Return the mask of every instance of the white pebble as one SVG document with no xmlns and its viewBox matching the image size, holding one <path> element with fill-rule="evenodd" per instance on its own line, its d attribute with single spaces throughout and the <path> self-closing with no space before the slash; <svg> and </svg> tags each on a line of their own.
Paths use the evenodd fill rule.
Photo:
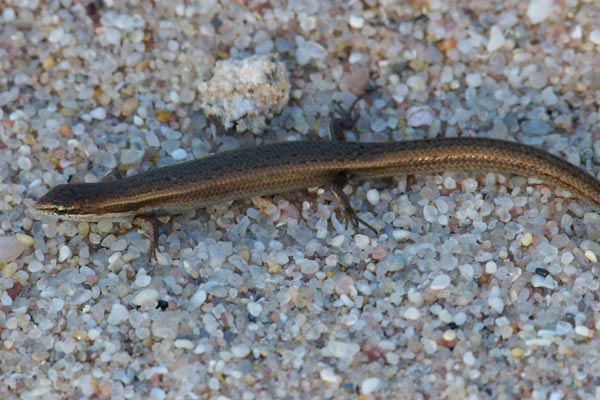
<svg viewBox="0 0 600 400">
<path fill-rule="evenodd" d="M 141 160 L 144 154 L 144 151 L 136 149 L 124 149 L 121 153 L 121 163 L 124 164 L 131 164 L 135 163 L 140 160 Z"/>
<path fill-rule="evenodd" d="M 98 328 L 92 328 L 88 330 L 87 335 L 88 333 L 88 338 L 93 341 L 97 339 L 101 334 L 101 330 Z"/>
<path fill-rule="evenodd" d="M 211 268 L 215 269 L 221 267 L 226 260 L 227 256 L 227 247 L 221 243 L 215 243 L 208 246 L 208 251 L 210 258 L 209 264 Z"/>
<path fill-rule="evenodd" d="M 190 300 L 191 305 L 196 308 L 201 306 L 206 301 L 207 297 L 207 293 L 203 290 L 199 290 L 194 294 Z"/>
<path fill-rule="evenodd" d="M 366 248 L 369 244 L 370 240 L 368 236 L 361 234 L 356 234 L 354 240 L 355 244 L 357 248 L 361 249 L 361 250 Z"/>
<path fill-rule="evenodd" d="M 95 119 L 98 120 L 104 120 L 106 117 L 106 109 L 103 107 L 96 107 L 98 108 L 94 108 L 90 113 L 90 116 Z"/>
<path fill-rule="evenodd" d="M 120 239 L 118 240 L 117 240 L 110 245 L 110 250 L 113 252 L 121 252 L 125 250 L 127 248 L 128 244 L 127 240 L 125 239 Z"/>
<path fill-rule="evenodd" d="M 457 325 L 461 326 L 462 325 L 466 322 L 467 318 L 467 314 L 464 312 L 460 312 L 455 315 L 454 316 L 454 321 Z"/>
<path fill-rule="evenodd" d="M 342 380 L 340 376 L 336 374 L 335 373 L 333 369 L 329 367 L 326 367 L 320 371 L 320 377 L 323 381 L 334 384 L 338 385 L 341 381 Z"/>
<path fill-rule="evenodd" d="M 528 346 L 538 346 L 543 347 L 551 345 L 554 342 L 548 338 L 532 338 L 534 339 L 529 339 L 524 342 Z"/>
<path fill-rule="evenodd" d="M 591 31 L 589 35 L 589 40 L 593 43 L 597 45 L 600 45 L 600 29 L 596 29 L 592 31 Z"/>
<path fill-rule="evenodd" d="M 429 126 L 438 118 L 437 112 L 433 108 L 425 106 L 416 106 L 408 109 L 407 114 L 407 125 L 412 127 L 416 127 Z"/>
<path fill-rule="evenodd" d="M 172 158 L 176 160 L 182 160 L 186 158 L 187 156 L 187 151 L 183 149 L 175 149 L 171 154 Z"/>
<path fill-rule="evenodd" d="M 108 219 L 103 219 L 97 223 L 97 229 L 99 234 L 109 233 L 112 228 L 112 222 Z"/>
<path fill-rule="evenodd" d="M 58 27 L 51 32 L 50 33 L 48 37 L 48 41 L 52 43 L 56 43 L 60 42 L 64 35 L 64 30 L 62 27 Z"/>
<path fill-rule="evenodd" d="M 454 178 L 450 177 L 445 177 L 443 182 L 444 188 L 452 190 L 456 189 L 456 182 Z"/>
<path fill-rule="evenodd" d="M 453 320 L 452 316 L 448 310 L 447 310 L 444 309 L 439 312 L 438 317 L 440 320 L 446 324 L 448 324 L 453 321 Z"/>
<path fill-rule="evenodd" d="M 451 278 L 446 274 L 441 274 L 437 276 L 436 276 L 432 282 L 430 288 L 433 290 L 442 290 L 446 288 L 450 285 L 451 281 Z"/>
<path fill-rule="evenodd" d="M 378 190 L 374 189 L 370 189 L 367 193 L 367 199 L 371 205 L 375 205 L 379 204 L 380 200 L 380 194 Z"/>
<path fill-rule="evenodd" d="M 503 47 L 506 41 L 506 39 L 501 29 L 497 25 L 493 25 L 490 30 L 490 34 L 486 48 L 487 51 L 491 53 Z"/>
<path fill-rule="evenodd" d="M 591 337 L 592 333 L 590 329 L 586 326 L 582 325 L 577 325 L 575 328 L 575 332 L 579 335 L 585 337 Z"/>
<path fill-rule="evenodd" d="M 194 353 L 197 354 L 202 354 L 206 353 L 209 349 L 210 347 L 202 343 L 199 343 L 194 350 Z"/>
<path fill-rule="evenodd" d="M 537 274 L 532 276 L 531 282 L 533 287 L 542 287 L 550 289 L 554 289 L 556 285 L 555 282 L 551 276 L 543 277 Z"/>
<path fill-rule="evenodd" d="M 456 335 L 457 336 L 455 331 L 451 329 L 444 331 L 442 338 L 447 341 L 452 341 L 456 339 Z"/>
<path fill-rule="evenodd" d="M 31 159 L 28 157 L 23 156 L 19 156 L 17 160 L 18 167 L 22 170 L 27 171 L 31 169 L 32 165 Z"/>
<path fill-rule="evenodd" d="M 179 103 L 180 99 L 179 93 L 177 91 L 171 90 L 169 93 L 169 98 L 172 103 Z"/>
<path fill-rule="evenodd" d="M 27 270 L 33 273 L 41 271 L 43 269 L 43 265 L 41 262 L 34 260 L 28 264 Z"/>
<path fill-rule="evenodd" d="M 361 29 L 364 25 L 365 21 L 363 17 L 355 14 L 351 14 L 349 18 L 349 25 L 353 28 L 357 29 Z"/>
<path fill-rule="evenodd" d="M 393 272 L 402 270 L 406 265 L 406 258 L 401 254 L 396 254 L 386 258 L 384 264 L 388 272 Z"/>
<path fill-rule="evenodd" d="M 423 210 L 424 219 L 428 222 L 433 222 L 437 219 L 438 211 L 436 207 L 430 205 L 426 205 Z"/>
<path fill-rule="evenodd" d="M 437 341 L 428 338 L 424 338 L 422 341 L 422 347 L 423 351 L 427 354 L 431 354 L 435 353 L 438 349 L 438 346 Z"/>
<path fill-rule="evenodd" d="M 296 58 L 298 62 L 301 66 L 309 63 L 313 59 L 323 59 L 327 55 L 327 51 L 324 47 L 317 43 L 312 41 L 303 41 L 302 43 L 298 43 L 298 46 L 296 52 Z"/>
<path fill-rule="evenodd" d="M 402 229 L 396 229 L 392 231 L 392 235 L 395 239 L 399 241 L 403 241 L 408 240 L 411 234 L 411 231 Z"/>
<path fill-rule="evenodd" d="M 570 34 L 571 38 L 574 40 L 579 40 L 583 37 L 583 33 L 582 26 L 579 24 L 577 24 L 572 30 Z"/>
<path fill-rule="evenodd" d="M 558 101 L 558 97 L 556 95 L 553 90 L 553 87 L 549 86 L 542 91 L 542 99 L 547 106 L 555 105 Z"/>
<path fill-rule="evenodd" d="M 153 335 L 159 338 L 170 340 L 175 340 L 177 336 L 179 323 L 183 315 L 172 313 L 160 313 L 153 318 L 151 329 L 152 335 Z M 206 324 L 207 330 L 211 329 Z"/>
<path fill-rule="evenodd" d="M 564 265 L 570 265 L 572 261 L 573 263 L 574 258 L 574 256 L 571 252 L 567 251 L 564 251 L 566 252 L 562 254 L 561 259 L 561 263 Z"/>
<path fill-rule="evenodd" d="M 406 84 L 414 91 L 421 92 L 419 91 L 424 91 L 427 87 L 426 83 L 422 77 L 416 75 L 412 75 L 414 76 L 411 76 L 407 79 Z"/>
<path fill-rule="evenodd" d="M 481 75 L 478 73 L 469 73 L 471 74 L 467 74 L 466 79 L 465 77 L 466 82 L 469 87 L 478 87 L 481 85 L 482 81 Z"/>
<path fill-rule="evenodd" d="M 473 193 L 477 188 L 478 184 L 476 180 L 472 178 L 468 178 L 462 181 L 462 186 L 465 192 L 469 193 Z"/>
<path fill-rule="evenodd" d="M 533 237 L 531 233 L 529 232 L 528 232 L 524 234 L 521 239 L 521 245 L 526 247 L 532 244 L 533 240 Z"/>
<path fill-rule="evenodd" d="M 180 348 L 190 350 L 195 348 L 194 344 L 191 340 L 185 339 L 176 339 L 174 342 L 174 347 L 176 348 Z"/>
<path fill-rule="evenodd" d="M 549 17 L 553 13 L 554 9 L 554 4 L 553 0 L 531 0 L 528 7 L 527 12 L 527 16 L 533 24 L 536 24 L 543 21 Z"/>
<path fill-rule="evenodd" d="M 394 92 L 393 97 L 396 102 L 401 103 L 403 102 L 405 98 L 410 92 L 410 90 L 407 85 L 403 84 L 399 84 L 394 88 Z"/>
<path fill-rule="evenodd" d="M 187 104 L 189 104 L 193 102 L 195 98 L 195 92 L 191 90 L 187 89 L 183 89 L 181 92 L 180 98 L 182 103 Z"/>
<path fill-rule="evenodd" d="M 495 274 L 497 271 L 497 265 L 496 263 L 492 261 L 488 261 L 485 266 L 486 273 L 489 274 Z"/>
<path fill-rule="evenodd" d="M 365 57 L 363 53 L 359 52 L 352 52 L 348 58 L 348 62 L 351 64 L 355 64 L 361 62 Z"/>
<path fill-rule="evenodd" d="M 142 118 L 141 119 L 138 115 L 134 115 L 133 120 L 133 121 L 136 126 L 140 126 L 143 125 L 144 122 Z"/>
<path fill-rule="evenodd" d="M 19 257 L 25 248 L 14 236 L 7 236 L 3 237 L 0 237 L 0 263 L 8 263 L 14 260 Z"/>
<path fill-rule="evenodd" d="M 306 275 L 310 275 L 314 274 L 319 271 L 319 265 L 317 261 L 313 260 L 305 259 L 303 259 L 298 261 L 298 266 L 299 264 L 302 273 Z"/>
<path fill-rule="evenodd" d="M 472 366 L 475 364 L 476 360 L 476 359 L 471 351 L 467 351 L 463 356 L 463 363 L 464 361 L 465 365 Z"/>
<path fill-rule="evenodd" d="M 502 313 L 502 312 L 504 308 L 504 304 L 503 300 L 499 297 L 490 297 L 488 301 L 488 305 L 494 310 L 498 313 Z"/>
<path fill-rule="evenodd" d="M 330 340 L 323 349 L 323 353 L 330 356 L 338 358 L 348 358 L 352 357 L 360 351 L 360 346 L 358 343 L 337 341 L 335 340 Z"/>
<path fill-rule="evenodd" d="M 111 45 L 115 45 L 115 46 L 120 44 L 122 35 L 120 31 L 116 29 L 112 28 L 108 28 L 105 32 L 105 36 L 107 43 Z"/>
<path fill-rule="evenodd" d="M 231 347 L 231 351 L 234 357 L 239 358 L 243 358 L 247 357 L 250 353 L 251 349 L 249 345 L 245 343 L 235 345 Z"/>
<path fill-rule="evenodd" d="M 381 384 L 381 380 L 378 378 L 373 377 L 375 378 L 369 378 L 365 380 L 361 383 L 361 389 L 360 389 L 362 394 L 366 395 L 370 394 L 374 392 L 379 388 Z"/>
<path fill-rule="evenodd" d="M 453 68 L 447 65 L 442 68 L 442 72 L 440 78 L 440 82 L 443 83 L 450 83 L 453 79 L 454 77 Z"/>
<path fill-rule="evenodd" d="M 422 293 L 416 290 L 412 289 L 410 289 L 407 296 L 409 301 L 414 304 L 419 306 L 423 304 L 423 297 Z"/>
<path fill-rule="evenodd" d="M 514 200 L 508 197 L 499 197 L 494 200 L 495 204 L 501 208 L 507 209 L 511 209 L 514 205 Z"/>
<path fill-rule="evenodd" d="M 50 303 L 48 311 L 50 313 L 56 313 L 60 312 L 63 309 L 64 305 L 64 300 L 60 298 L 53 298 L 50 302 Z"/>
<path fill-rule="evenodd" d="M 409 307 L 404 311 L 403 316 L 405 319 L 410 320 L 418 320 L 421 316 L 421 312 L 415 307 Z"/>
<path fill-rule="evenodd" d="M 157 290 L 152 288 L 148 288 L 140 291 L 133 299 L 133 304 L 137 306 L 143 307 L 145 309 L 150 309 L 156 307 L 157 302 L 159 294 Z"/>
<path fill-rule="evenodd" d="M 151 389 L 149 395 L 151 400 L 163 400 L 166 398 L 166 394 L 164 390 L 160 388 L 156 387 L 155 387 Z"/>
<path fill-rule="evenodd" d="M 590 250 L 586 250 L 584 254 L 587 259 L 591 262 L 596 263 L 598 260 L 596 255 Z"/>
<path fill-rule="evenodd" d="M 12 298 L 4 291 L 0 297 L 0 304 L 3 306 L 10 307 L 12 304 Z M 15 329 L 13 328 L 8 328 L 11 329 Z"/>
<path fill-rule="evenodd" d="M 113 304 L 109 315 L 107 318 L 107 323 L 112 325 L 116 325 L 123 321 L 128 320 L 129 314 L 127 308 L 121 304 Z"/>
<path fill-rule="evenodd" d="M 571 324 L 565 321 L 557 321 L 555 330 L 557 335 L 564 335 L 568 333 L 573 329 Z"/>
<path fill-rule="evenodd" d="M 211 377 L 208 381 L 208 388 L 213 392 L 215 392 L 219 390 L 220 388 L 220 383 L 217 377 Z"/>
<path fill-rule="evenodd" d="M 332 247 L 339 248 L 342 246 L 345 239 L 345 236 L 343 235 L 337 235 L 331 240 L 330 244 Z"/>
<path fill-rule="evenodd" d="M 436 201 L 436 205 L 439 214 L 444 214 L 448 212 L 449 210 L 449 206 L 447 202 L 442 198 L 438 198 Z"/>
<path fill-rule="evenodd" d="M 60 247 L 59 252 L 59 262 L 63 262 L 72 256 L 72 252 L 70 248 L 68 246 L 64 245 Z"/>
<path fill-rule="evenodd" d="M 151 282 L 151 277 L 145 274 L 146 273 L 140 274 L 138 271 L 138 273 L 135 280 L 135 285 L 140 288 L 147 287 Z"/>
<path fill-rule="evenodd" d="M 398 364 L 400 361 L 400 357 L 397 353 L 387 352 L 389 353 L 385 353 L 385 360 L 388 364 L 393 365 L 398 365 Z"/>
<path fill-rule="evenodd" d="M 15 18 L 16 14 L 13 8 L 10 8 L 8 7 L 4 9 L 2 13 L 2 17 L 5 22 L 12 22 Z"/>
<path fill-rule="evenodd" d="M 257 317 L 262 313 L 263 307 L 260 303 L 256 302 L 249 302 L 247 306 L 248 311 L 253 317 Z"/>
</svg>

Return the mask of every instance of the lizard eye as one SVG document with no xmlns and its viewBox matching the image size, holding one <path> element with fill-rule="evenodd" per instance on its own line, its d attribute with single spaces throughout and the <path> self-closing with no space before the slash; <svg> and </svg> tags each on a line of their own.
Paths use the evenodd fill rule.
<svg viewBox="0 0 600 400">
<path fill-rule="evenodd" d="M 64 215 L 68 212 L 67 207 L 63 206 L 59 206 L 55 209 L 55 213 L 58 215 Z"/>
</svg>

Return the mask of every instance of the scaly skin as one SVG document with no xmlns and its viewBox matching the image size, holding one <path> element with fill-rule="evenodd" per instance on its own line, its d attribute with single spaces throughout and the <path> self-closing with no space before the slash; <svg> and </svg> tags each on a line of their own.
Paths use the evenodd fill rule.
<svg viewBox="0 0 600 400">
<path fill-rule="evenodd" d="M 129 219 L 135 216 L 155 217 L 180 213 L 190 209 L 197 209 L 226 201 L 298 190 L 333 183 L 340 174 L 349 174 L 364 177 L 431 173 L 452 170 L 477 170 L 507 172 L 527 176 L 535 176 L 563 187 L 600 208 L 600 181 L 580 168 L 543 150 L 513 142 L 482 138 L 441 138 L 437 139 L 385 143 L 327 142 L 285 142 L 229 151 L 193 161 L 147 171 L 138 175 L 110 182 L 65 184 L 56 186 L 36 202 L 35 209 L 64 219 L 97 220 L 106 218 Z"/>
</svg>

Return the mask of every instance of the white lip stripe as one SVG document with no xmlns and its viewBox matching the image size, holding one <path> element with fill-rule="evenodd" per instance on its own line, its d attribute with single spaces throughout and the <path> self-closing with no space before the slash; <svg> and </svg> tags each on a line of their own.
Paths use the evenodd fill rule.
<svg viewBox="0 0 600 400">
<path fill-rule="evenodd" d="M 49 210 L 47 211 L 40 211 L 40 213 L 63 220 L 75 221 L 79 221 L 98 222 L 104 220 L 109 220 L 113 222 L 127 222 L 132 220 L 135 215 L 132 212 L 124 213 L 96 214 L 58 214 Z"/>
</svg>

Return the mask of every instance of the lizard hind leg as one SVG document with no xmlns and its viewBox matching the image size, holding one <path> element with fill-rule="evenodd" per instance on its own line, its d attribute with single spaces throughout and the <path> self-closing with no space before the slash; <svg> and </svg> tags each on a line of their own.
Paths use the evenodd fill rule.
<svg viewBox="0 0 600 400">
<path fill-rule="evenodd" d="M 334 103 L 335 111 L 338 116 L 334 118 L 330 121 L 330 133 L 333 141 L 345 141 L 344 131 L 353 129 L 359 117 L 358 113 L 354 116 L 352 115 L 355 107 L 358 102 L 362 97 L 358 96 L 352 103 L 348 109 L 344 109 L 342 105 L 338 102 Z"/>
<path fill-rule="evenodd" d="M 156 255 L 158 236 L 158 223 L 156 219 L 152 217 L 141 215 L 137 215 L 133 220 L 133 224 L 138 226 L 149 236 L 150 242 L 150 247 L 148 251 L 148 261 L 151 262 L 157 259 Z"/>
<path fill-rule="evenodd" d="M 349 199 L 343 191 L 343 188 L 347 182 L 347 177 L 345 173 L 337 175 L 336 181 L 332 183 L 330 189 L 340 207 L 342 220 L 346 223 L 346 229 L 349 222 L 357 233 L 360 229 L 360 224 L 372 231 L 376 235 L 380 234 L 376 229 L 358 216 L 356 211 L 350 204 Z"/>
</svg>

